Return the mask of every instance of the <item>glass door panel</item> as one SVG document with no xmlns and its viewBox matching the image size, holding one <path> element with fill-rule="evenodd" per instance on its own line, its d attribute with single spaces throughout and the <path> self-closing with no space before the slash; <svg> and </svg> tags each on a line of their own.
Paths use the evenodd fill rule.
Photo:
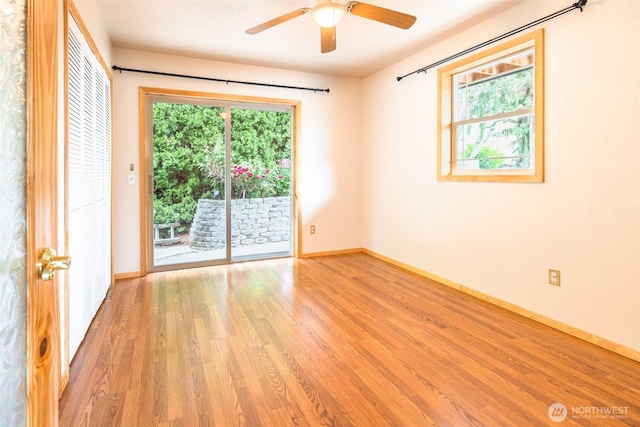
<svg viewBox="0 0 640 427">
<path fill-rule="evenodd" d="M 229 261 L 227 221 L 228 209 L 225 195 L 228 152 L 226 106 L 200 105 L 186 101 L 185 103 L 171 102 L 152 102 L 153 131 L 152 152 L 153 189 L 152 206 L 152 262 L 153 270 L 188 267 Z"/>
<path fill-rule="evenodd" d="M 291 104 L 232 103 L 223 101 L 160 96 L 152 96 L 147 99 L 149 145 L 148 149 L 147 170 L 151 171 L 149 204 L 147 208 L 150 234 L 147 255 L 149 272 L 233 262 L 237 260 L 256 259 L 291 255 L 293 251 L 293 112 Z"/>
<path fill-rule="evenodd" d="M 292 223 L 293 219 L 292 186 L 292 107 L 282 107 L 251 105 L 231 109 L 231 164 L 230 168 L 231 182 L 231 255 L 233 260 L 244 259 L 252 259 L 292 255 Z"/>
</svg>

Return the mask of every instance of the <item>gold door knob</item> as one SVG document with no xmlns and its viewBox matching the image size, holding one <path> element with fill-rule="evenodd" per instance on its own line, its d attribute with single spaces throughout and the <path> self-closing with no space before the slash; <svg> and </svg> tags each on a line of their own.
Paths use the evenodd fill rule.
<svg viewBox="0 0 640 427">
<path fill-rule="evenodd" d="M 70 268 L 71 264 L 71 257 L 67 256 L 57 256 L 56 251 L 52 248 L 46 248 L 41 251 L 38 258 L 38 262 L 36 264 L 39 277 L 43 280 L 47 281 L 52 280 L 56 270 L 66 270 Z"/>
</svg>

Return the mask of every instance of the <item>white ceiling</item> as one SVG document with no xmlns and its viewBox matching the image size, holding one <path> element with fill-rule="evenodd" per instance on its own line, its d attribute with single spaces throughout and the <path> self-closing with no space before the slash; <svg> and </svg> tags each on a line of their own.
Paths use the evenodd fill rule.
<svg viewBox="0 0 640 427">
<path fill-rule="evenodd" d="M 320 29 L 311 19 L 309 13 L 255 35 L 247 35 L 244 30 L 299 8 L 315 6 L 317 0 L 77 0 L 77 2 L 91 1 L 95 2 L 114 46 L 161 53 L 177 54 L 201 58 L 361 78 L 380 70 L 449 36 L 473 24 L 521 3 L 526 0 L 368 0 L 367 3 L 417 16 L 417 21 L 408 31 L 348 14 L 337 27 L 337 50 L 324 54 L 320 54 Z M 124 67 L 128 64 L 115 64 Z"/>
</svg>

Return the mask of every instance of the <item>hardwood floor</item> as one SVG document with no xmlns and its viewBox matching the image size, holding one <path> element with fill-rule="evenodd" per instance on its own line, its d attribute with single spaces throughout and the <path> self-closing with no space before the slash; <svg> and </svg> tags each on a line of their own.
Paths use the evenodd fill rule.
<svg viewBox="0 0 640 427">
<path fill-rule="evenodd" d="M 71 367 L 70 381 L 61 401 L 60 426 L 145 426 L 149 425 L 218 426 L 287 426 L 291 425 L 408 426 L 640 425 L 640 364 L 361 253 L 351 254 L 307 259 L 281 259 L 154 274 L 142 279 L 121 280 L 111 289 Z M 548 412 L 551 404 L 564 403 L 569 415 L 561 425 L 551 421 Z"/>
</svg>

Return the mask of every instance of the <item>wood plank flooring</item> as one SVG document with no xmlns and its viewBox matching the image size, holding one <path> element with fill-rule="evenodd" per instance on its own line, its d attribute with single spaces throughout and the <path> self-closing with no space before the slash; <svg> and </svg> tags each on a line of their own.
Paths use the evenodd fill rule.
<svg viewBox="0 0 640 427">
<path fill-rule="evenodd" d="M 640 425 L 640 364 L 361 253 L 306 259 L 281 259 L 154 274 L 144 278 L 119 281 L 110 291 L 72 365 L 69 384 L 61 400 L 60 426 L 291 426 L 433 426 Z M 552 422 L 547 411 L 553 403 L 564 403 L 569 416 L 561 425 Z"/>
</svg>

